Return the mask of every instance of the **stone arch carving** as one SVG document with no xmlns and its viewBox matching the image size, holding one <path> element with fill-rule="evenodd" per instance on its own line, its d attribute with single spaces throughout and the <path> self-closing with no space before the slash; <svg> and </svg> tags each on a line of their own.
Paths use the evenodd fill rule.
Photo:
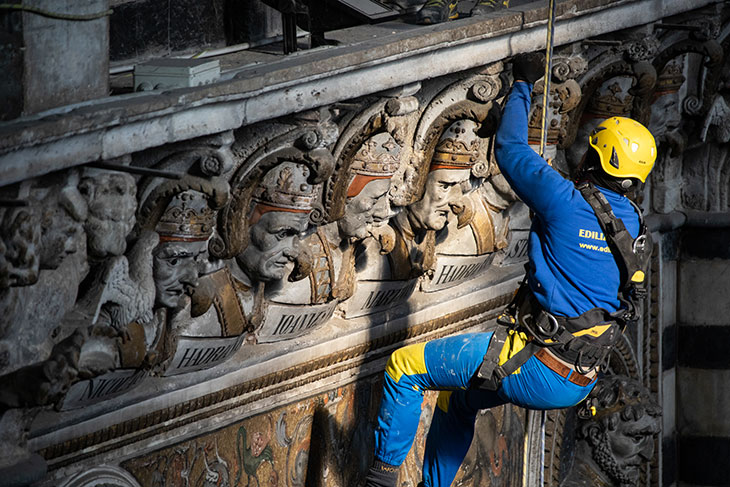
<svg viewBox="0 0 730 487">
<path fill-rule="evenodd" d="M 175 195 L 187 190 L 194 190 L 207 196 L 212 209 L 217 210 L 225 206 L 229 198 L 229 191 L 227 182 L 219 178 L 207 179 L 191 175 L 187 175 L 180 180 L 167 181 L 152 189 L 139 209 L 137 222 L 139 229 L 153 229 L 155 225 L 171 200 Z"/>
<path fill-rule="evenodd" d="M 408 97 L 412 103 L 408 113 L 391 114 L 392 110 L 388 109 L 394 99 L 381 99 L 371 104 L 351 119 L 343 130 L 341 135 L 334 147 L 332 152 L 336 162 L 332 178 L 324 182 L 323 201 L 327 221 L 332 222 L 343 216 L 345 207 L 345 194 L 348 182 L 348 171 L 352 164 L 354 156 L 364 142 L 376 134 L 387 132 L 402 148 L 410 144 L 410 130 L 408 130 L 413 118 L 411 114 L 418 109 L 418 100 L 413 97 Z M 401 160 L 405 159 L 401 151 Z"/>
<path fill-rule="evenodd" d="M 577 135 L 586 122 L 585 117 L 589 111 L 589 104 L 607 105 L 619 103 L 622 107 L 618 114 L 628 116 L 646 124 L 649 116 L 648 106 L 646 102 L 655 85 L 657 77 L 656 70 L 646 58 L 646 52 L 654 53 L 655 49 L 654 42 L 647 42 L 646 46 L 641 43 L 630 43 L 618 49 L 607 50 L 595 56 L 589 63 L 589 67 L 585 74 L 577 80 L 581 88 L 581 99 L 574 109 L 566 114 L 569 119 L 563 139 L 559 141 L 558 149 L 565 149 L 567 172 L 572 174 L 578 164 L 588 141 L 577 140 Z M 630 86 L 623 86 L 627 79 L 630 80 Z M 612 93 L 600 93 L 603 88 Z M 612 80 L 616 82 L 608 85 Z M 617 95 L 624 97 L 619 99 Z"/>
<path fill-rule="evenodd" d="M 236 216 L 247 213 L 253 192 L 257 185 L 263 178 L 267 171 L 284 161 L 304 164 L 311 170 L 309 183 L 318 184 L 330 176 L 335 166 L 334 158 L 329 150 L 320 145 L 326 137 L 319 129 L 308 128 L 298 128 L 279 136 L 259 147 L 248 157 L 239 163 L 230 181 L 232 194 L 231 203 L 220 211 L 218 223 L 218 236 L 213 237 L 210 247 L 211 253 L 214 257 L 228 259 L 238 255 L 248 244 L 248 223 L 245 218 L 240 218 Z M 324 209 L 312 211 L 310 218 L 317 225 L 324 220 Z"/>
<path fill-rule="evenodd" d="M 566 131 L 566 136 L 560 148 L 571 146 L 575 141 L 578 130 L 581 123 L 581 119 L 591 99 L 605 82 L 610 79 L 623 76 L 636 78 L 636 74 L 631 66 L 628 62 L 621 60 L 618 60 L 606 65 L 595 67 L 588 72 L 579 81 L 582 91 L 582 97 L 580 102 L 571 112 L 570 122 Z M 636 102 L 634 102 L 632 113 L 636 107 Z"/>
<path fill-rule="evenodd" d="M 690 81 L 694 89 L 685 99 L 683 108 L 689 116 L 700 116 L 707 112 L 720 82 L 724 53 L 728 46 L 716 39 L 718 34 L 711 24 L 704 23 L 700 25 L 687 25 L 687 31 L 670 34 L 664 42 L 667 46 L 654 60 L 654 65 L 659 73 L 671 59 L 684 54 L 698 54 L 703 58 L 704 69 L 698 70 L 698 79 Z M 699 30 L 690 30 L 695 28 Z"/>
<path fill-rule="evenodd" d="M 548 131 L 544 157 L 555 160 L 557 146 L 566 139 L 570 119 L 569 115 L 580 103 L 582 95 L 581 88 L 576 79 L 585 72 L 588 67 L 588 61 L 581 55 L 575 55 L 570 49 L 555 57 L 551 78 L 552 83 L 548 100 Z M 532 104 L 528 119 L 528 143 L 535 148 L 541 145 L 544 89 L 544 80 L 538 80 L 533 89 Z"/>
<path fill-rule="evenodd" d="M 501 114 L 495 101 L 501 93 L 502 83 L 498 74 L 501 70 L 501 63 L 487 69 L 487 74 L 479 74 L 448 86 L 432 98 L 422 113 L 415 131 L 413 143 L 413 166 L 407 169 L 405 177 L 406 181 L 405 186 L 404 204 L 412 203 L 420 199 L 428 172 L 425 168 L 429 165 L 440 136 L 451 123 L 461 119 L 473 120 L 479 127 L 480 135 L 484 138 L 495 134 Z M 484 162 L 471 170 L 474 175 L 483 177 L 488 174 L 489 168 L 485 154 Z M 414 172 L 409 173 L 408 169 Z"/>
</svg>

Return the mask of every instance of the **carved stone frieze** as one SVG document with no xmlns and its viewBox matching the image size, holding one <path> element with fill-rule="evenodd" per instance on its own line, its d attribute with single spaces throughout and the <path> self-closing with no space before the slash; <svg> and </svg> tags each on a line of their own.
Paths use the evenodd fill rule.
<svg viewBox="0 0 730 487">
<path fill-rule="evenodd" d="M 232 130 L 217 134 L 196 138 L 150 150 L 134 155 L 134 161 L 137 166 L 154 167 L 161 170 L 171 170 L 208 177 L 221 176 L 228 173 L 233 169 L 234 161 L 231 147 L 235 140 Z"/>
<path fill-rule="evenodd" d="M 334 141 L 337 131 L 326 110 L 301 114 L 295 126 L 274 127 L 272 131 L 275 135 L 269 140 L 246 140 L 244 131 L 234 148 L 236 167 L 231 178 L 232 203 L 224 208 L 218 221 L 217 232 L 210 247 L 213 259 L 222 259 L 224 267 L 202 279 L 206 284 L 193 298 L 195 304 L 208 303 L 209 309 L 198 308 L 191 322 L 182 328 L 192 335 L 228 337 L 237 342 L 226 348 L 222 343 L 216 346 L 227 351 L 226 358 L 246 339 L 248 343 L 275 341 L 294 337 L 327 320 L 332 313 L 307 309 L 309 303 L 318 304 L 319 286 L 286 281 L 296 264 L 300 264 L 294 274 L 307 274 L 301 269 L 311 267 L 299 238 L 311 225 L 321 224 L 327 216 L 321 201 L 321 183 L 329 177 L 335 167 L 334 159 L 328 148 Z M 244 161 L 237 154 L 248 154 Z M 200 333 L 207 326 L 209 333 Z"/>
<path fill-rule="evenodd" d="M 126 256 L 109 260 L 97 273 L 88 293 L 78 304 L 70 321 L 80 328 L 87 326 L 90 333 L 82 348 L 79 363 L 81 381 L 75 384 L 65 397 L 63 408 L 69 409 L 92 404 L 127 392 L 140 384 L 150 370 L 158 374 L 168 368 L 180 348 L 180 333 L 173 324 L 184 314 L 189 314 L 189 296 L 198 283 L 200 257 L 207 255 L 208 241 L 215 227 L 216 210 L 228 200 L 228 187 L 225 181 L 188 176 L 178 180 L 163 182 L 149 191 L 140 208 L 136 241 Z"/>
<path fill-rule="evenodd" d="M 656 55 L 660 46 L 660 41 L 655 37 L 650 36 L 636 41 L 626 43 L 622 45 L 621 50 L 628 61 L 632 63 L 636 63 L 653 59 Z"/>
<path fill-rule="evenodd" d="M 512 80 L 500 61 L 313 109 L 182 142 L 143 149 L 112 160 L 59 171 L 0 188 L 0 450 L 10 452 L 0 463 L 0 472 L 52 468 L 45 485 L 85 486 L 100 482 L 119 487 L 172 484 L 172 480 L 200 485 L 257 483 L 303 485 L 307 472 L 323 475 L 322 485 L 342 487 L 362 475 L 368 461 L 350 469 L 334 452 L 361 443 L 371 426 L 358 419 L 365 401 L 354 392 L 368 374 L 380 374 L 390 348 L 418 337 L 429 339 L 486 323 L 506 303 L 526 261 L 531 216 L 500 172 L 492 153 L 501 105 Z M 564 176 L 573 174 L 588 146 L 587 135 L 609 116 L 629 116 L 649 125 L 659 147 L 656 169 L 645 189 L 653 212 L 726 211 L 730 206 L 730 76 L 726 56 L 730 35 L 723 16 L 701 20 L 694 17 L 620 33 L 611 33 L 557 48 L 547 106 L 549 158 Z M 620 410 L 627 402 L 611 404 L 601 395 L 595 416 L 582 417 L 574 471 L 568 473 L 557 452 L 551 464 L 558 472 L 546 486 L 575 485 L 588 474 L 598 486 L 635 482 L 632 462 L 612 464 L 616 452 L 606 451 L 606 435 L 623 432 L 599 423 L 614 414 L 627 423 Z M 515 482 L 524 451 L 512 448 L 524 435 L 519 411 L 506 409 L 479 416 L 489 436 L 479 437 L 458 478 L 473 483 Z M 535 85 L 527 135 L 531 144 L 539 143 L 543 82 Z M 339 380 L 361 374 L 352 390 L 319 388 L 304 399 L 300 389 L 317 381 Z M 608 368 L 620 362 L 637 377 L 636 356 L 647 352 L 625 345 L 638 338 L 630 336 Z M 408 458 L 405 481 L 417 481 L 417 458 Z M 637 420 L 653 435 L 657 416 L 650 412 Z M 320 453 L 312 449 L 318 430 L 328 435 Z M 618 385 L 617 397 L 629 390 L 647 394 L 624 381 Z M 315 410 L 333 422 L 326 428 L 318 424 Z M 423 406 L 433 409 L 434 395 Z"/>
<path fill-rule="evenodd" d="M 685 82 L 684 69 L 684 57 L 680 56 L 671 62 L 666 63 L 659 75 L 656 88 L 652 97 L 651 114 L 648 127 L 654 136 L 657 143 L 659 155 L 653 172 L 651 176 L 653 184 L 653 204 L 656 211 L 668 213 L 680 207 L 680 188 L 674 183 L 681 174 L 681 156 L 687 143 L 687 136 L 680 128 L 682 120 L 682 103 L 680 97 L 680 90 Z"/>
<path fill-rule="evenodd" d="M 586 58 L 579 54 L 563 54 L 565 55 L 556 56 L 553 62 L 552 76 L 559 82 L 564 82 L 570 79 L 576 79 L 580 76 L 583 75 L 588 68 L 588 62 Z"/>
<path fill-rule="evenodd" d="M 555 147 L 567 137 L 567 129 L 570 120 L 567 114 L 573 110 L 579 103 L 581 99 L 581 87 L 573 78 L 560 83 L 552 83 L 548 100 L 547 143 L 544 156 L 549 159 L 556 159 Z M 528 142 L 539 150 L 542 133 L 544 82 L 538 82 L 533 89 L 533 105 L 530 112 L 528 123 Z"/>
</svg>

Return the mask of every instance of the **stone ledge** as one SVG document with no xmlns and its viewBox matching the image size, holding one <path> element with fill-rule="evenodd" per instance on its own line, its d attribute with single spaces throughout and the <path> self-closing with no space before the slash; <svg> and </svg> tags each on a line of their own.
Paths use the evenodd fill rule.
<svg viewBox="0 0 730 487">
<path fill-rule="evenodd" d="M 338 351 L 336 344 L 324 344 L 331 352 L 310 360 L 301 360 L 287 368 L 277 369 L 283 363 L 290 363 L 294 359 L 288 354 L 255 367 L 267 373 L 239 382 L 226 376 L 182 390 L 166 394 L 161 392 L 141 403 L 131 403 L 133 411 L 126 407 L 120 407 L 86 421 L 60 420 L 68 424 L 59 428 L 59 419 L 55 413 L 47 413 L 48 430 L 36 432 L 30 442 L 34 450 L 38 450 L 48 461 L 51 469 L 58 469 L 142 440 L 163 436 L 171 430 L 222 415 L 230 410 L 245 407 L 249 416 L 259 412 L 250 408 L 250 404 L 271 396 L 285 394 L 288 390 L 302 386 L 387 357 L 394 346 L 414 341 L 437 338 L 466 330 L 493 320 L 511 298 L 516 282 L 516 278 L 496 286 L 501 291 L 506 291 L 471 307 L 436 317 L 422 323 L 406 326 L 412 317 L 392 322 L 383 336 L 374 334 L 371 339 Z M 227 421 L 239 421 L 241 417 L 237 416 Z M 163 392 L 165 388 L 162 383 L 159 387 Z M 75 416 L 73 411 L 66 416 Z"/>
<path fill-rule="evenodd" d="M 212 85 L 150 94 L 134 94 L 99 100 L 62 108 L 0 125 L 0 186 L 96 160 L 110 159 L 151 147 L 211 134 L 377 92 L 429 78 L 483 66 L 516 54 L 544 48 L 546 10 L 540 1 L 486 18 L 472 18 L 434 26 L 418 27 L 376 40 L 353 45 L 309 51 L 264 66 L 244 68 L 232 78 Z M 556 44 L 561 45 L 588 37 L 652 22 L 661 18 L 716 3 L 720 0 L 567 0 L 559 3 L 559 16 L 555 29 Z M 372 81 L 366 85 L 356 81 L 364 77 Z"/>
</svg>

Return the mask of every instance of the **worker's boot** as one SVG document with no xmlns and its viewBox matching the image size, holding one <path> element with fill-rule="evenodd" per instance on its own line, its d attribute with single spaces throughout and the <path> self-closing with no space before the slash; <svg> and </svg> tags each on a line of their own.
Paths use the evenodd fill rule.
<svg viewBox="0 0 730 487">
<path fill-rule="evenodd" d="M 418 12 L 417 15 L 417 22 L 420 24 L 435 24 L 458 18 L 458 12 L 457 10 L 458 0 L 428 0 Z"/>
<path fill-rule="evenodd" d="M 491 13 L 499 9 L 509 7 L 509 0 L 479 0 L 472 9 L 470 13 L 472 17 L 473 16 L 483 15 Z"/>
<path fill-rule="evenodd" d="M 370 468 L 367 474 L 364 487 L 396 487 L 399 468 L 399 466 L 394 466 L 375 460 L 373 464 Z"/>
</svg>

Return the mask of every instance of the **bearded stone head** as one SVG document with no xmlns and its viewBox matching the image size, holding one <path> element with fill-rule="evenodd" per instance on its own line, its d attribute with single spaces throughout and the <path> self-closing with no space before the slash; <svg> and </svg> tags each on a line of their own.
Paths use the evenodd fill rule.
<svg viewBox="0 0 730 487">
<path fill-rule="evenodd" d="M 636 380 L 623 376 L 609 375 L 601 378 L 579 409 L 580 424 L 578 428 L 579 440 L 585 442 L 591 450 L 592 463 L 600 470 L 600 474 L 616 486 L 625 487 L 638 485 L 641 467 L 654 456 L 654 437 L 660 430 L 661 408 L 651 396 L 649 390 Z"/>
<path fill-rule="evenodd" d="M 126 238 L 134 226 L 135 222 L 135 211 L 137 207 L 136 194 L 136 185 L 134 177 L 128 173 L 89 168 L 85 168 L 78 185 L 79 191 L 86 202 L 88 209 L 87 217 L 84 226 L 87 238 L 87 252 L 90 257 L 97 259 L 124 254 L 126 247 Z"/>
<path fill-rule="evenodd" d="M 64 186 L 53 187 L 40 202 L 39 209 L 41 230 L 40 263 L 40 269 L 56 269 L 70 256 L 79 252 L 86 253 L 86 245 L 83 224 L 87 216 L 87 209 L 77 188 L 77 174 L 70 174 Z"/>
<path fill-rule="evenodd" d="M 6 208 L 0 207 L 0 289 L 16 286 L 24 286 L 33 284 L 37 281 L 39 273 L 39 253 L 41 237 L 41 229 L 36 209 L 32 207 Z"/>
</svg>

